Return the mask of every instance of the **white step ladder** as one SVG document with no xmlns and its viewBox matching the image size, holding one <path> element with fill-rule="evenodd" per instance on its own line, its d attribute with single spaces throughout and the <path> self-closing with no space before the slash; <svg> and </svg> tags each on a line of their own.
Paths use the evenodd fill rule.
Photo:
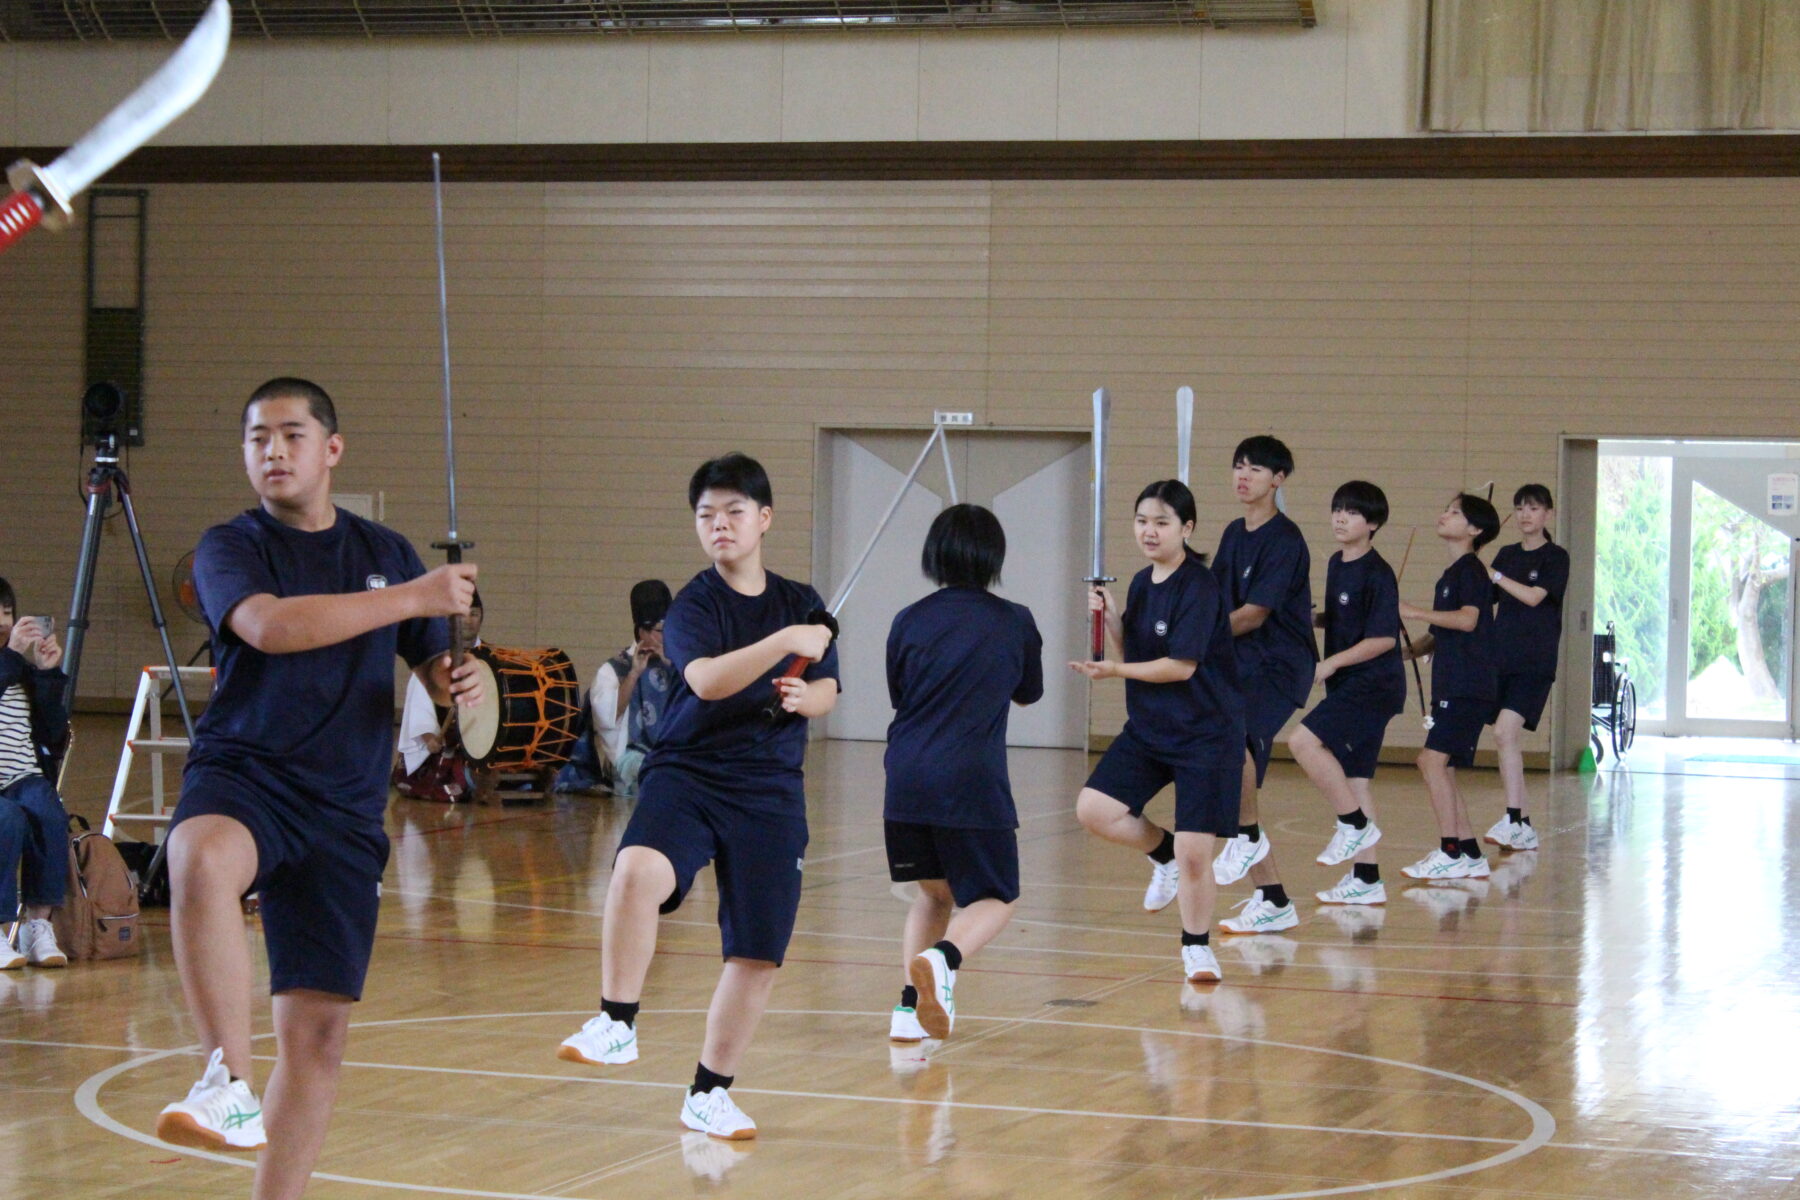
<svg viewBox="0 0 1800 1200">
<path fill-rule="evenodd" d="M 170 682 L 170 667 L 158 664 L 144 667 L 139 682 L 103 827 L 106 836 L 112 838 L 118 821 L 149 822 L 153 827 L 151 841 L 160 842 L 172 814 L 166 802 L 164 756 L 168 754 L 185 754 L 190 746 L 186 736 L 164 736 L 160 690 Z M 150 756 L 151 792 L 149 810 L 121 811 L 121 805 L 135 756 L 140 752 Z M 214 668 L 188 666 L 179 668 L 185 689 L 204 680 L 209 686 L 214 677 Z M 190 689 L 189 700 L 191 705 L 196 698 Z"/>
</svg>

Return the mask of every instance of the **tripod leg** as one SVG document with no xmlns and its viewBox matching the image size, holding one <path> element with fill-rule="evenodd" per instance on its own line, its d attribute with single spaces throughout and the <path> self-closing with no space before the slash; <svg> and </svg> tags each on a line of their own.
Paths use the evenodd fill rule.
<svg viewBox="0 0 1800 1200">
<path fill-rule="evenodd" d="M 159 636 L 187 737 L 191 747 L 196 737 L 195 728 L 178 663 L 169 638 L 163 611 L 130 493 L 128 481 L 121 471 L 118 476 L 121 503 L 151 610 L 153 623 Z"/>
<path fill-rule="evenodd" d="M 101 468 L 95 468 L 88 480 L 88 502 L 67 627 L 67 636 L 62 665 L 66 678 L 65 705 L 73 711 L 80 664 L 90 608 L 102 526 L 112 495 L 111 481 L 101 473 Z"/>
</svg>

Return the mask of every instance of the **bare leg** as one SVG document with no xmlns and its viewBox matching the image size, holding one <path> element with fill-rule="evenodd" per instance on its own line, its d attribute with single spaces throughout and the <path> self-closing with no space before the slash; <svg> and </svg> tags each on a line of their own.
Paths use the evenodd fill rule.
<svg viewBox="0 0 1800 1200">
<path fill-rule="evenodd" d="M 1180 879 L 1177 899 L 1184 932 L 1205 933 L 1210 930 L 1216 908 L 1217 886 L 1210 866 L 1216 840 L 1213 834 L 1190 832 L 1177 832 L 1175 836 L 1176 860 L 1180 866 Z"/>
<path fill-rule="evenodd" d="M 264 1120 L 269 1142 L 258 1157 L 253 1200 L 290 1200 L 304 1191 L 328 1129 L 338 1084 L 352 1002 L 348 997 L 298 988 L 275 996 L 272 1001 L 278 1045 L 277 1062 L 264 1095 Z"/>
<path fill-rule="evenodd" d="M 1495 720 L 1494 728 L 1498 752 L 1499 766 L 1508 808 L 1518 808 L 1522 815 L 1526 812 L 1528 801 L 1525 783 L 1522 750 L 1523 716 L 1510 709 L 1503 709 Z"/>
<path fill-rule="evenodd" d="M 655 951 L 660 906 L 673 892 L 677 883 L 672 863 L 660 852 L 645 846 L 628 846 L 620 852 L 615 861 L 604 910 L 601 990 L 603 999 L 631 1004 L 640 1001 L 644 980 Z"/>
<path fill-rule="evenodd" d="M 979 900 L 958 912 L 951 921 L 944 936 L 957 947 L 964 957 L 964 961 L 991 942 L 1011 920 L 1016 902 L 1006 902 L 992 897 Z"/>
<path fill-rule="evenodd" d="M 170 837 L 168 857 L 171 883 L 171 938 L 185 999 L 205 1053 L 222 1048 L 225 1066 L 234 1077 L 252 1080 L 251 1035 L 251 959 L 244 922 L 242 895 L 254 884 L 258 859 L 254 840 L 244 824 L 219 814 L 195 816 L 177 825 Z"/>
<path fill-rule="evenodd" d="M 1146 855 L 1162 842 L 1165 830 L 1140 816 L 1133 816 L 1122 802 L 1093 789 L 1085 788 L 1078 795 L 1076 816 L 1085 829 L 1103 839 L 1135 849 Z"/>
<path fill-rule="evenodd" d="M 1359 807 L 1358 800 L 1339 760 L 1310 729 L 1300 725 L 1289 738 L 1287 743 L 1298 764 L 1331 805 L 1335 814 L 1341 817 L 1353 812 Z"/>
<path fill-rule="evenodd" d="M 915 956 L 945 937 L 954 906 L 951 893 L 945 879 L 917 880 L 920 891 L 908 912 L 903 934 L 903 954 L 902 967 L 903 983 L 909 983 L 908 972 L 911 961 Z"/>
<path fill-rule="evenodd" d="M 1258 824 L 1260 819 L 1258 802 L 1259 792 L 1254 759 L 1247 750 L 1242 775 L 1239 825 Z M 1280 883 L 1280 877 L 1275 865 L 1272 843 L 1269 850 L 1262 860 L 1250 868 L 1248 875 L 1250 883 L 1256 888 Z M 1261 831 L 1262 837 L 1267 838 L 1267 831 Z"/>
<path fill-rule="evenodd" d="M 709 1008 L 704 1042 L 700 1062 L 720 1075 L 735 1075 L 767 1004 L 778 968 L 774 962 L 733 957 L 726 961 Z"/>
<path fill-rule="evenodd" d="M 1466 809 L 1456 785 L 1454 768 L 1449 765 L 1449 756 L 1442 752 L 1427 749 L 1421 752 L 1416 762 L 1428 789 L 1433 810 L 1442 838 L 1468 839 L 1473 835 Z"/>
<path fill-rule="evenodd" d="M 1372 780 L 1365 778 L 1347 779 L 1347 784 L 1354 800 L 1368 818 L 1371 823 L 1378 824 L 1372 797 Z M 1377 849 L 1372 845 L 1358 852 L 1352 860 L 1352 864 L 1373 864 L 1377 862 Z"/>
</svg>

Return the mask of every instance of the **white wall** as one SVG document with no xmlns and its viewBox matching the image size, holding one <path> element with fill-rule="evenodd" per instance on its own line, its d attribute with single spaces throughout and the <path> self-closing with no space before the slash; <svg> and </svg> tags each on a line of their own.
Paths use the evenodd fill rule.
<svg viewBox="0 0 1800 1200">
<path fill-rule="evenodd" d="M 210 93 L 156 143 L 168 145 L 423 144 L 1341 138 L 1405 136 L 1417 133 L 1426 0 L 1318 0 L 1319 25 L 1309 30 L 1096 29 L 995 32 L 717 35 L 516 39 L 262 40 L 240 35 Z M 171 51 L 168 42 L 114 44 L 13 43 L 0 46 L 0 146 L 63 145 L 87 128 Z"/>
</svg>

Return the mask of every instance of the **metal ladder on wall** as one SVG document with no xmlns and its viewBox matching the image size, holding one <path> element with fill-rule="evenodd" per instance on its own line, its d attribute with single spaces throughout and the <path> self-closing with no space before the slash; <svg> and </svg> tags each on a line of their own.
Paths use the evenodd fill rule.
<svg viewBox="0 0 1800 1200">
<path fill-rule="evenodd" d="M 152 836 L 143 840 L 159 843 L 172 814 L 166 802 L 164 755 L 185 754 L 190 746 L 186 736 L 165 736 L 160 692 L 170 683 L 170 668 L 164 664 L 144 666 L 140 678 L 103 827 L 105 836 L 112 838 L 118 822 L 143 822 L 153 825 Z M 150 809 L 122 811 L 121 806 L 135 756 L 140 753 L 149 755 L 151 771 Z M 214 676 L 213 667 L 180 667 L 184 684 L 190 686 L 203 680 L 210 684 Z"/>
</svg>

